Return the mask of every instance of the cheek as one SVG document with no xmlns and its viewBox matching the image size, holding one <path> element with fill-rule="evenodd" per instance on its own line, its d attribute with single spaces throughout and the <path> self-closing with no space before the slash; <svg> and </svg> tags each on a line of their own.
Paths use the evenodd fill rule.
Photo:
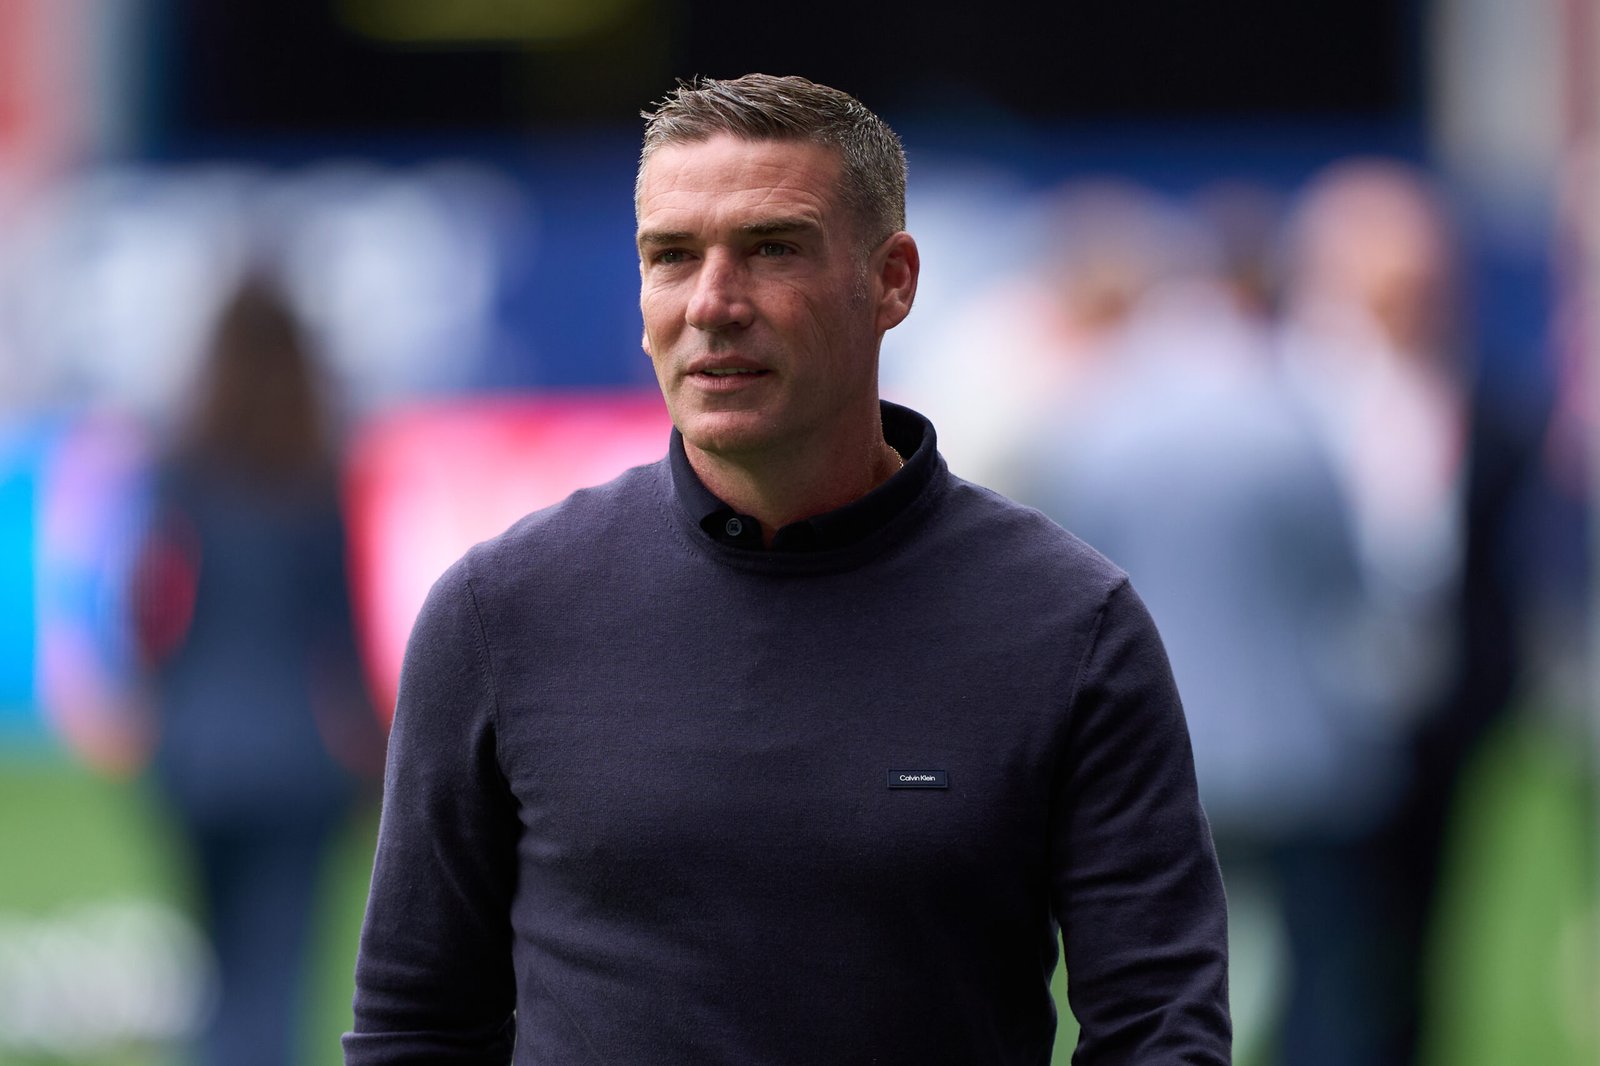
<svg viewBox="0 0 1600 1066">
<path fill-rule="evenodd" d="M 653 355 L 652 346 L 652 338 L 659 340 L 667 336 L 671 329 L 673 319 L 669 305 L 656 294 L 641 300 L 640 306 L 643 329 L 643 347 L 646 352 Z"/>
<path fill-rule="evenodd" d="M 692 286 L 681 278 L 667 278 L 656 276 L 641 284 L 640 295 L 640 307 L 646 314 L 659 317 L 664 314 L 681 312 L 692 294 Z"/>
</svg>

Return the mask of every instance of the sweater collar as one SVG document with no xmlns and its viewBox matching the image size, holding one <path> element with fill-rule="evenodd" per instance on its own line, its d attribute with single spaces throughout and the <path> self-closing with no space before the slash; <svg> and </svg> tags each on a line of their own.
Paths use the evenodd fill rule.
<svg viewBox="0 0 1600 1066">
<path fill-rule="evenodd" d="M 886 401 L 879 401 L 885 440 L 905 459 L 903 467 L 866 495 L 840 508 L 785 525 L 774 534 L 772 552 L 817 552 L 846 547 L 860 542 L 902 513 L 924 490 L 939 469 L 933 424 L 920 414 Z M 681 434 L 673 429 L 669 451 L 673 490 L 681 506 L 706 536 L 719 543 L 755 552 L 764 552 L 758 520 L 739 513 L 707 489 L 688 460 Z"/>
</svg>

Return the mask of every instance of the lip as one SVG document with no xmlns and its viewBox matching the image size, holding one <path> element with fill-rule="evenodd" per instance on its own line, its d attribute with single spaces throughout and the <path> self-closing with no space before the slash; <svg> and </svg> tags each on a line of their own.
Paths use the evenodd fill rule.
<svg viewBox="0 0 1600 1066">
<path fill-rule="evenodd" d="M 723 394 L 735 393 L 754 386 L 771 375 L 770 369 L 751 359 L 730 355 L 697 358 L 685 368 L 683 378 L 692 387 L 704 393 Z M 708 372 L 715 370 L 745 371 L 719 375 Z"/>
<path fill-rule="evenodd" d="M 734 355 L 724 355 L 722 356 L 707 356 L 694 360 L 685 368 L 684 373 L 688 376 L 705 376 L 709 370 L 738 370 L 764 373 L 769 369 L 757 361 L 748 358 Z"/>
</svg>

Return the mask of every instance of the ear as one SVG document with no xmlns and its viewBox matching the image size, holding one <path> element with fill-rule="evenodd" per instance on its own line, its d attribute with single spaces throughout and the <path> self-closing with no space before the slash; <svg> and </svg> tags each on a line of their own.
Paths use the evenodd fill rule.
<svg viewBox="0 0 1600 1066">
<path fill-rule="evenodd" d="M 908 233 L 901 231 L 891 236 L 874 252 L 871 268 L 877 291 L 877 329 L 881 333 L 899 324 L 910 312 L 916 292 L 920 269 L 920 256 L 915 241 Z"/>
</svg>

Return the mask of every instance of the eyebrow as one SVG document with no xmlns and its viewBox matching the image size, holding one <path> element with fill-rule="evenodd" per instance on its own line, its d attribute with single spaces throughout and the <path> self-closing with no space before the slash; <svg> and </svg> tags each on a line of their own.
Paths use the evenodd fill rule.
<svg viewBox="0 0 1600 1066">
<path fill-rule="evenodd" d="M 641 231 L 637 237 L 637 243 L 642 246 L 648 245 L 653 246 L 677 244 L 685 243 L 691 239 L 691 235 L 684 231 Z"/>
<path fill-rule="evenodd" d="M 802 233 L 816 233 L 822 228 L 815 220 L 802 217 L 781 217 L 759 220 L 740 227 L 737 232 L 743 236 L 762 237 Z M 647 230 L 638 232 L 637 243 L 641 246 L 660 246 L 691 243 L 696 239 L 694 234 L 687 231 Z"/>
<path fill-rule="evenodd" d="M 757 221 L 741 227 L 738 232 L 750 236 L 773 236 L 794 233 L 818 231 L 820 227 L 818 223 L 811 219 L 799 217 L 786 217 Z"/>
</svg>

